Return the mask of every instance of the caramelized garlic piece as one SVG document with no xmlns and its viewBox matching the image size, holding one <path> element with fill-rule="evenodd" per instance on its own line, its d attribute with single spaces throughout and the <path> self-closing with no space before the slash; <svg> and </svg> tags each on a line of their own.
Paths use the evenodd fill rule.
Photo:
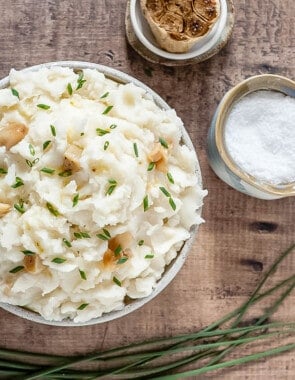
<svg viewBox="0 0 295 380">
<path fill-rule="evenodd" d="M 167 160 L 168 162 L 167 155 L 167 149 L 164 148 L 160 143 L 156 143 L 152 151 L 149 153 L 148 158 L 149 162 L 154 162 L 156 167 L 159 171 L 166 172 L 167 170 Z"/>
<path fill-rule="evenodd" d="M 43 264 L 42 264 L 41 260 L 37 254 L 33 255 L 26 255 L 23 260 L 25 269 L 28 272 L 33 274 L 37 274 L 41 272 L 44 268 Z"/>
<path fill-rule="evenodd" d="M 0 129 L 0 146 L 4 146 L 8 149 L 9 149 L 20 142 L 26 135 L 28 132 L 28 127 L 23 124 L 15 122 L 10 122 L 10 123 Z"/>
<path fill-rule="evenodd" d="M 76 146 L 71 144 L 67 148 L 64 155 L 65 157 L 63 166 L 65 170 L 78 171 L 81 169 L 81 165 L 79 160 L 81 156 L 82 152 L 82 149 Z"/>
<path fill-rule="evenodd" d="M 0 217 L 4 216 L 6 214 L 10 211 L 11 207 L 11 205 L 4 203 L 0 203 Z"/>
</svg>

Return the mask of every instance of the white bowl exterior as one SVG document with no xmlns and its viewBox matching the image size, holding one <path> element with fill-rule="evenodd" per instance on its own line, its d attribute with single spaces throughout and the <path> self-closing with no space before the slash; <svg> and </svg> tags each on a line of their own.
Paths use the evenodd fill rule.
<svg viewBox="0 0 295 380">
<path fill-rule="evenodd" d="M 137 299 L 126 305 L 123 309 L 104 314 L 102 316 L 83 323 L 76 323 L 68 319 L 61 321 L 47 321 L 41 315 L 29 310 L 18 306 L 0 303 L 1 308 L 18 316 L 29 320 L 35 322 L 48 325 L 68 327 L 91 325 L 107 322 L 124 316 L 136 310 L 157 296 L 173 279 L 182 267 L 191 248 L 198 228 L 198 226 L 193 226 L 191 230 L 191 237 L 185 243 L 175 259 L 166 267 L 163 275 L 150 295 L 144 298 Z M 119 83 L 127 83 L 131 82 L 140 87 L 150 94 L 157 105 L 162 109 L 169 110 L 169 106 L 160 96 L 147 86 L 138 80 L 122 72 L 99 64 L 77 61 L 57 61 L 34 66 L 23 69 L 23 71 L 36 71 L 44 67 L 50 68 L 56 66 L 69 67 L 75 70 L 84 69 L 94 69 L 102 73 L 107 77 Z M 184 126 L 181 131 L 183 143 L 195 152 L 192 142 Z M 202 181 L 199 163 L 196 154 L 196 175 L 198 179 L 198 183 L 202 186 Z M 9 86 L 9 77 L 5 77 L 0 82 L 0 89 Z M 197 212 L 201 215 L 201 207 Z"/>
</svg>

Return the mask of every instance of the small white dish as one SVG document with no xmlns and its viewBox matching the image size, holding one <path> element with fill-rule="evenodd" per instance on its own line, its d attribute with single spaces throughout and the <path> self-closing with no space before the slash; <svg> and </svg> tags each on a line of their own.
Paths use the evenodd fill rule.
<svg viewBox="0 0 295 380">
<path fill-rule="evenodd" d="M 228 17 L 228 9 L 227 0 L 220 0 L 220 17 L 209 33 L 204 36 L 200 41 L 195 44 L 189 52 L 185 53 L 171 53 L 164 50 L 159 47 L 145 18 L 142 12 L 140 4 L 140 0 L 130 0 L 130 18 L 133 30 L 137 38 L 146 48 L 156 55 L 166 59 L 179 61 L 180 60 L 187 60 L 195 58 L 205 54 L 214 48 L 219 42 L 227 25 Z"/>
</svg>

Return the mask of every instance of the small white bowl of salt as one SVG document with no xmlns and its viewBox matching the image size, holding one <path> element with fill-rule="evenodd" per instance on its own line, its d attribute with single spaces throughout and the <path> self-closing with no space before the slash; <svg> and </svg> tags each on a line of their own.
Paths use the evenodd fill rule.
<svg viewBox="0 0 295 380">
<path fill-rule="evenodd" d="M 210 165 L 217 175 L 230 186 L 248 195 L 263 199 L 276 199 L 295 195 L 295 82 L 282 76 L 266 74 L 252 77 L 242 82 L 229 91 L 221 101 L 215 113 L 209 131 L 207 152 Z"/>
</svg>

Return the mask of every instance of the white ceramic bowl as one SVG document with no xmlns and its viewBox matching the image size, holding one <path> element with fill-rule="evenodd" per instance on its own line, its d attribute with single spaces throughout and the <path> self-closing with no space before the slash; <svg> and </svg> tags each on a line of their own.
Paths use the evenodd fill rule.
<svg viewBox="0 0 295 380">
<path fill-rule="evenodd" d="M 166 269 L 151 295 L 147 297 L 131 301 L 121 310 L 108 313 L 84 323 L 76 323 L 71 320 L 64 320 L 60 322 L 50 321 L 46 320 L 38 314 L 34 312 L 24 308 L 8 304 L 0 303 L 0 307 L 16 315 L 34 322 L 57 326 L 70 326 L 68 327 L 97 324 L 110 321 L 126 315 L 136 310 L 151 300 L 157 295 L 171 282 L 183 265 L 190 250 L 197 231 L 197 225 L 191 229 L 191 236 L 184 244 L 178 255 Z M 143 83 L 132 77 L 120 71 L 100 65 L 92 63 L 73 61 L 63 61 L 59 62 L 53 62 L 26 68 L 24 71 L 35 71 L 43 67 L 52 67 L 56 66 L 69 67 L 75 70 L 79 70 L 88 68 L 97 70 L 109 78 L 120 83 L 127 83 L 131 82 L 147 91 L 151 95 L 158 106 L 163 109 L 170 109 L 167 103 L 157 94 Z M 194 147 L 186 130 L 182 128 L 182 142 L 194 152 Z M 200 169 L 198 161 L 196 156 L 196 175 L 198 179 L 198 183 L 202 186 L 202 181 Z M 0 89 L 9 86 L 9 77 L 0 80 Z M 201 208 L 198 212 L 201 213 Z"/>
<path fill-rule="evenodd" d="M 130 17 L 132 26 L 136 36 L 141 43 L 150 51 L 155 54 L 166 59 L 179 61 L 180 60 L 187 60 L 201 56 L 212 50 L 215 46 L 219 44 L 220 40 L 228 21 L 228 11 L 227 0 L 220 0 L 221 12 L 218 20 L 209 33 L 205 35 L 202 39 L 193 46 L 189 52 L 185 53 L 171 53 L 164 50 L 159 47 L 142 12 L 140 4 L 140 0 L 130 0 Z"/>
</svg>

